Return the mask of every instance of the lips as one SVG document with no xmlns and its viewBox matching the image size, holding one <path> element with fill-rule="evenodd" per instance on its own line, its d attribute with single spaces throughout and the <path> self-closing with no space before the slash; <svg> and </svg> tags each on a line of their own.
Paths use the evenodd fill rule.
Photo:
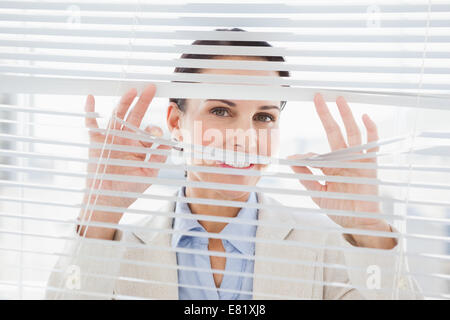
<svg viewBox="0 0 450 320">
<path fill-rule="evenodd" d="M 218 164 L 222 167 L 228 168 L 241 169 L 252 169 L 254 166 L 254 164 L 244 165 L 233 165 L 221 162 L 221 163 Z"/>
</svg>

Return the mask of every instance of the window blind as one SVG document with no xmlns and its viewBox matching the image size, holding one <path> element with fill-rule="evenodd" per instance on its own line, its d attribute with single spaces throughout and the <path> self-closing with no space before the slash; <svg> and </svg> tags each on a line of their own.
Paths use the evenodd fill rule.
<svg viewBox="0 0 450 320">
<path fill-rule="evenodd" d="M 292 1 L 220 1 L 168 1 L 163 6 L 149 1 L 122 2 L 120 1 L 0 1 L 0 69 L 1 96 L 0 203 L 0 297 L 7 299 L 25 298 L 150 299 L 175 298 L 179 286 L 237 294 L 252 294 L 254 298 L 277 299 L 343 298 L 355 291 L 368 298 L 404 298 L 406 289 L 414 298 L 449 299 L 449 179 L 450 133 L 448 126 L 450 103 L 450 1 L 442 1 Z M 288 101 L 280 116 L 281 148 L 278 154 L 264 156 L 173 140 L 166 128 L 165 118 L 168 98 Z M 340 118 L 334 106 L 337 97 L 344 96 L 355 115 L 369 114 L 375 118 L 381 136 L 373 141 L 360 142 L 343 149 L 330 151 L 325 133 L 312 105 L 317 92 L 322 94 L 336 120 Z M 179 232 L 161 221 L 176 217 L 257 227 L 257 237 L 193 231 L 182 234 L 201 238 L 254 242 L 255 255 L 172 247 L 167 240 Z M 176 253 L 246 259 L 255 263 L 254 273 L 215 269 L 213 273 L 253 279 L 253 291 L 180 284 L 174 275 L 183 271 L 210 272 L 204 268 L 179 265 L 173 261 Z M 276 219 L 246 220 L 206 214 L 186 214 L 159 206 L 167 202 L 253 209 L 277 213 Z M 155 96 L 142 122 L 136 125 L 113 112 L 121 96 L 135 87 L 139 97 L 150 82 L 156 86 Z M 256 193 L 272 196 L 280 202 L 248 202 L 181 196 L 173 192 L 182 187 Z M 377 195 L 312 190 L 304 187 L 305 182 L 353 184 L 378 187 Z M 191 172 L 262 178 L 257 185 L 188 180 L 183 174 Z M 267 171 L 196 165 L 185 160 L 193 157 L 216 161 L 227 159 L 270 165 Z M 383 218 L 392 228 L 391 232 L 340 226 L 330 218 Z M 381 212 L 319 207 L 312 199 L 371 202 L 380 206 Z M 392 250 L 356 246 L 345 240 L 347 234 L 395 239 L 397 246 Z M 122 241 L 91 239 L 76 228 L 113 228 Z M 272 47 L 232 45 L 193 45 L 194 40 L 269 41 Z M 182 54 L 255 57 L 282 56 L 286 61 L 183 58 Z M 159 170 L 158 175 L 146 176 L 107 173 L 108 166 Z M 377 176 L 365 177 L 319 172 L 318 168 L 377 171 Z M 241 70 L 241 74 L 176 73 L 173 68 Z M 103 189 L 102 183 L 149 186 L 144 191 Z M 94 212 L 106 212 L 111 216 L 123 216 L 119 224 L 96 220 Z M 110 156 L 113 152 L 146 154 L 144 161 Z M 248 75 L 257 71 L 289 71 L 290 76 Z M 84 110 L 87 94 L 96 96 L 95 109 Z M 113 199 L 138 199 L 128 207 L 117 207 Z M 163 127 L 163 135 L 150 134 L 148 123 Z M 318 153 L 301 159 L 288 158 L 288 154 L 312 152 Z M 292 171 L 291 166 L 311 168 L 313 174 Z M 154 224 L 144 225 L 138 221 L 152 216 Z M 97 143 L 89 138 L 97 134 L 107 138 Z M 125 139 L 142 144 L 117 144 Z M 111 203 L 97 201 L 101 196 L 111 199 Z M 88 156 L 93 149 L 100 151 L 98 156 Z M 243 28 L 246 32 L 234 32 L 229 28 Z M 86 169 L 89 165 L 96 167 L 91 173 Z M 342 239 L 337 242 L 316 239 Z M 289 227 L 290 237 L 282 231 Z M 81 211 L 85 219 L 76 219 Z"/>
</svg>

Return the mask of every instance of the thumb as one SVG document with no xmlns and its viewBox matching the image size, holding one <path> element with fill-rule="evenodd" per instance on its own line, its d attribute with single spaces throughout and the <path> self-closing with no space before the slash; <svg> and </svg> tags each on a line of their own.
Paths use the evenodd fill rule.
<svg viewBox="0 0 450 320">
<path fill-rule="evenodd" d="M 156 137 L 160 137 L 164 134 L 163 133 L 162 129 L 157 126 L 149 125 L 143 130 L 148 133 L 152 136 Z M 153 144 L 153 142 L 145 141 L 140 141 L 141 144 L 145 147 L 150 148 Z"/>
<path fill-rule="evenodd" d="M 287 159 L 292 160 L 301 160 L 305 159 L 318 155 L 317 153 L 309 152 L 305 154 L 296 154 L 288 156 Z M 305 166 L 301 166 L 291 165 L 292 169 L 295 171 L 297 167 L 303 167 Z"/>
<path fill-rule="evenodd" d="M 313 180 L 307 179 L 300 179 L 301 184 L 308 190 L 315 191 L 319 191 L 321 190 L 323 185 L 321 184 L 316 180 L 312 179 Z M 292 168 L 292 170 L 296 173 L 302 174 L 311 175 L 311 178 L 314 178 L 314 173 L 306 166 L 298 166 L 294 165 L 290 167 Z M 311 153 L 301 154 L 292 155 L 288 157 L 287 158 L 287 159 L 292 160 L 300 160 L 308 158 L 318 154 L 314 153 L 310 152 Z"/>
</svg>

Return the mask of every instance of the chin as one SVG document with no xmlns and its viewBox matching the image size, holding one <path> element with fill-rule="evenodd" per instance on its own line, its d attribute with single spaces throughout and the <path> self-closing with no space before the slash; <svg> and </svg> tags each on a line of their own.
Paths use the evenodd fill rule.
<svg viewBox="0 0 450 320">
<path fill-rule="evenodd" d="M 259 182 L 260 177 L 254 176 L 230 175 L 220 174 L 202 173 L 198 172 L 195 175 L 195 180 L 207 183 L 213 183 L 230 184 L 246 186 L 254 186 Z M 227 190 L 215 189 L 215 193 L 219 199 L 228 200 L 238 200 L 245 197 L 249 193 L 245 191 L 233 190 Z"/>
<path fill-rule="evenodd" d="M 217 190 L 216 190 L 217 194 L 219 199 L 231 201 L 245 201 L 241 199 L 245 199 L 248 195 L 249 194 L 248 192 L 238 191 Z"/>
<path fill-rule="evenodd" d="M 229 184 L 247 186 L 256 186 L 261 177 L 259 176 L 254 176 L 230 174 L 199 172 L 192 172 L 189 175 L 191 180 L 204 182 L 207 183 L 214 183 Z M 221 167 L 238 169 L 255 170 L 260 171 L 265 169 L 268 165 L 256 164 L 241 164 L 240 167 L 226 163 L 218 162 L 213 163 L 196 163 L 200 165 L 212 167 Z M 219 199 L 228 200 L 238 200 L 244 198 L 248 195 L 248 191 L 228 190 L 222 190 L 218 189 L 213 191 Z"/>
<path fill-rule="evenodd" d="M 252 186 L 256 185 L 259 180 L 259 177 L 255 176 L 232 175 L 230 174 L 226 175 L 224 174 L 209 174 L 205 177 L 206 176 L 200 178 L 203 178 L 200 180 L 207 182 L 221 183 L 226 184 L 230 184 L 245 185 Z"/>
</svg>

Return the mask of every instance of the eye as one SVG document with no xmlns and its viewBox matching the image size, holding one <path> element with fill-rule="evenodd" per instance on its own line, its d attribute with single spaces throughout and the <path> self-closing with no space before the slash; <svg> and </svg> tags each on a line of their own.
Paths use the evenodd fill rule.
<svg viewBox="0 0 450 320">
<path fill-rule="evenodd" d="M 221 107 L 218 107 L 214 108 L 210 111 L 211 113 L 220 117 L 225 117 L 230 116 L 230 113 L 227 108 Z"/>
<path fill-rule="evenodd" d="M 271 122 L 275 121 L 275 117 L 274 116 L 269 114 L 264 114 L 258 114 L 254 116 L 254 120 L 256 121 L 265 122 Z"/>
</svg>

